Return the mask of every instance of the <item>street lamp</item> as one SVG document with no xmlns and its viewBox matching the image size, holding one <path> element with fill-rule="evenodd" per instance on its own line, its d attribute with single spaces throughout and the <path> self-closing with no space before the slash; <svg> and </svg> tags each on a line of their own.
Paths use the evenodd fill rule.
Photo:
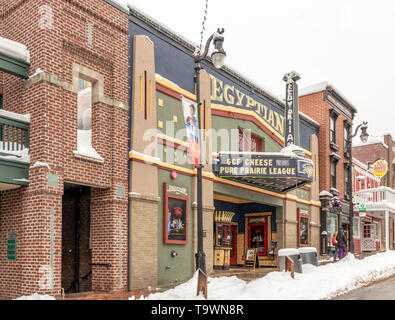
<svg viewBox="0 0 395 320">
<path fill-rule="evenodd" d="M 201 114 L 200 110 L 201 106 L 200 97 L 200 71 L 202 68 L 201 61 L 207 57 L 208 51 L 212 40 L 213 40 L 215 48 L 211 55 L 213 65 L 218 69 L 224 65 L 226 54 L 223 48 L 224 37 L 222 35 L 225 29 L 218 29 L 217 32 L 211 35 L 207 41 L 204 52 L 203 54 L 194 56 L 195 70 L 196 96 L 199 127 L 201 123 Z M 199 165 L 197 168 L 197 183 L 198 221 L 198 250 L 195 256 L 196 258 L 196 270 L 201 269 L 206 275 L 206 267 L 205 254 L 203 248 L 203 240 L 202 195 L 202 170 L 203 164 L 201 160 L 202 148 L 202 144 L 200 143 L 199 161 Z M 201 143 L 201 133 L 199 129 L 199 140 Z"/>
<path fill-rule="evenodd" d="M 368 139 L 369 135 L 367 131 L 368 126 L 366 121 L 365 121 L 357 126 L 353 135 L 352 136 L 350 131 L 347 138 L 347 150 L 349 155 L 348 172 L 349 177 L 348 182 L 348 194 L 350 198 L 349 201 L 349 215 L 350 219 L 349 242 L 349 251 L 354 254 L 353 235 L 353 215 L 354 217 L 352 190 L 352 140 L 357 134 L 359 129 L 361 129 L 361 133 L 360 138 L 362 143 L 366 143 Z"/>
</svg>

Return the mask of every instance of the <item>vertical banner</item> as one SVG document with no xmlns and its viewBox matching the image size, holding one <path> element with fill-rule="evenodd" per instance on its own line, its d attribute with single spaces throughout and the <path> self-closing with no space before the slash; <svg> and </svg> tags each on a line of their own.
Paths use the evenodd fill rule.
<svg viewBox="0 0 395 320">
<path fill-rule="evenodd" d="M 190 162 L 199 168 L 200 162 L 199 164 L 200 152 L 199 132 L 198 111 L 197 104 L 191 100 L 190 100 L 182 96 L 182 104 L 187 133 L 188 137 L 190 158 Z"/>
<path fill-rule="evenodd" d="M 285 74 L 283 79 L 286 83 L 286 102 L 285 117 L 286 121 L 285 132 L 285 146 L 294 145 L 300 145 L 299 140 L 299 127 L 298 104 L 298 87 L 296 81 L 300 79 L 300 76 L 295 72 L 292 72 Z"/>
</svg>

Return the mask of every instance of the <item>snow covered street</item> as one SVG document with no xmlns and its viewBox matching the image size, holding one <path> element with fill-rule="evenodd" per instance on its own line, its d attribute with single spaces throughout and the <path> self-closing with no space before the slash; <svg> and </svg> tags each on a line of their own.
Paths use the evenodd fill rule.
<svg viewBox="0 0 395 320">
<path fill-rule="evenodd" d="M 383 279 L 395 274 L 395 251 L 388 251 L 359 260 L 349 253 L 343 260 L 318 267 L 308 264 L 303 265 L 303 274 L 295 273 L 295 279 L 291 278 L 289 273 L 275 271 L 262 278 L 247 282 L 234 276 L 230 277 L 208 278 L 208 300 L 310 300 L 329 299 L 357 288 L 376 280 Z M 196 297 L 197 273 L 194 277 L 185 283 L 167 291 L 150 295 L 145 299 L 156 300 L 181 300 L 204 299 L 202 295 Z M 131 296 L 130 301 L 135 299 Z"/>
</svg>

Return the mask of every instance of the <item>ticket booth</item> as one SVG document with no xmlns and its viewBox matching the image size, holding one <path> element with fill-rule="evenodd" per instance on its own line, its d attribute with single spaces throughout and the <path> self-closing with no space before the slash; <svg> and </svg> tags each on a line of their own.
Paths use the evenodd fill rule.
<svg viewBox="0 0 395 320">
<path fill-rule="evenodd" d="M 234 212 L 224 211 L 215 211 L 214 218 L 214 245 L 214 261 L 213 268 L 216 269 L 225 270 L 229 269 L 230 265 L 232 252 L 235 251 L 233 247 L 234 243 L 234 234 L 232 228 L 231 220 L 235 214 Z"/>
</svg>

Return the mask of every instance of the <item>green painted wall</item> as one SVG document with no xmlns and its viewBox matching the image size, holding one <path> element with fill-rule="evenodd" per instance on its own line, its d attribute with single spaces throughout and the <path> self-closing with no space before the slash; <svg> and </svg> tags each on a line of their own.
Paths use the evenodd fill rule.
<svg viewBox="0 0 395 320">
<path fill-rule="evenodd" d="M 212 116 L 212 127 L 217 130 L 224 129 L 230 132 L 230 130 L 234 129 L 238 130 L 238 128 L 246 129 L 250 129 L 252 134 L 262 138 L 263 142 L 263 152 L 276 152 L 280 151 L 282 147 L 276 142 L 267 134 L 261 129 L 253 123 L 246 120 L 234 119 L 217 116 Z M 229 136 L 229 142 L 226 144 L 226 140 L 222 139 L 222 145 L 221 142 L 221 137 L 218 137 L 217 142 L 217 146 L 213 145 L 213 152 L 226 151 L 239 151 L 231 147 L 231 139 Z M 238 132 L 235 139 L 237 143 L 236 148 L 238 148 Z"/>
<path fill-rule="evenodd" d="M 193 220 L 191 196 L 192 190 L 192 177 L 177 173 L 177 178 L 173 180 L 170 177 L 170 172 L 166 170 L 158 169 L 159 191 L 159 195 L 162 200 L 160 203 L 158 211 L 158 285 L 177 282 L 186 280 L 192 277 L 193 264 L 194 262 L 192 239 L 193 231 Z M 188 243 L 184 245 L 163 244 L 163 184 L 164 182 L 176 184 L 188 187 L 189 188 L 188 219 Z M 171 253 L 172 249 L 179 254 L 175 257 L 171 257 Z M 166 269 L 166 265 L 170 267 L 170 269 Z"/>
</svg>

